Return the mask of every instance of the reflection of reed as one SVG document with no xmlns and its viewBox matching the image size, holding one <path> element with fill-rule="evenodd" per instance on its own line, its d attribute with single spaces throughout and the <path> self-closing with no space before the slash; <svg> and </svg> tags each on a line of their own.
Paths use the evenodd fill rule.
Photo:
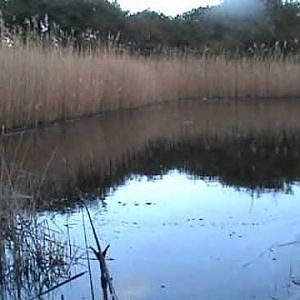
<svg viewBox="0 0 300 300">
<path fill-rule="evenodd" d="M 102 196 L 111 188 L 121 183 L 132 174 L 155 174 L 176 167 L 194 175 L 219 177 L 224 183 L 252 188 L 278 186 L 280 180 L 296 180 L 299 173 L 297 160 L 299 107 L 297 101 L 274 101 L 258 103 L 249 101 L 205 103 L 191 102 L 161 106 L 124 112 L 120 114 L 112 114 L 106 117 L 67 124 L 61 127 L 54 127 L 25 134 L 21 137 L 6 137 L 1 141 L 7 161 L 15 161 L 22 157 L 22 169 L 39 180 L 32 180 L 36 184 L 45 177 L 42 192 L 54 200 L 46 202 L 47 208 L 63 208 L 70 205 L 69 199 L 77 197 L 79 191 L 86 192 L 90 195 Z M 52 158 L 52 162 L 44 176 L 46 167 Z M 17 147 L 20 155 L 12 155 Z M 253 152 L 255 146 L 257 151 Z"/>
</svg>

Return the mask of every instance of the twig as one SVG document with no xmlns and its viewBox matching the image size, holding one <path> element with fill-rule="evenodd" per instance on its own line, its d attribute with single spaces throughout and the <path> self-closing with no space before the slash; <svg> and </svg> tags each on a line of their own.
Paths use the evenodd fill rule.
<svg viewBox="0 0 300 300">
<path fill-rule="evenodd" d="M 109 248 L 109 244 L 104 251 L 102 251 L 99 239 L 98 238 L 95 227 L 92 220 L 89 210 L 87 206 L 83 200 L 81 200 L 81 201 L 87 212 L 90 223 L 95 241 L 97 246 L 97 250 L 91 247 L 90 247 L 93 251 L 98 260 L 100 265 L 101 277 L 101 284 L 103 295 L 104 300 L 108 300 L 107 288 L 108 288 L 111 296 L 112 300 L 118 300 L 115 290 L 112 283 L 112 279 L 109 273 L 108 267 L 107 267 L 105 259 L 106 254 Z"/>
<path fill-rule="evenodd" d="M 58 288 L 78 278 L 84 275 L 85 273 L 86 275 L 86 271 L 81 273 L 80 273 L 68 279 L 45 291 L 29 299 L 32 300 L 36 299 L 38 298 L 49 293 Z"/>
<path fill-rule="evenodd" d="M 83 230 L 85 243 L 86 253 L 88 265 L 89 278 L 90 284 L 91 294 L 92 300 L 96 299 L 95 298 L 94 293 L 94 289 L 93 285 L 91 269 L 89 253 L 87 243 L 87 237 L 86 232 L 85 221 L 83 211 L 82 213 L 82 218 Z"/>
</svg>

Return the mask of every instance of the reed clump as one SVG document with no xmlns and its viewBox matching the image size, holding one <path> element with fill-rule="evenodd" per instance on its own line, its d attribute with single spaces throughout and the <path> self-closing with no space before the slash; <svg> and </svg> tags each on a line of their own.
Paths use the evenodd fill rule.
<svg viewBox="0 0 300 300">
<path fill-rule="evenodd" d="M 47 221 L 38 217 L 35 208 L 35 199 L 39 192 L 39 188 L 42 183 L 36 185 L 37 181 L 32 174 L 25 171 L 23 167 L 24 161 L 18 150 L 20 145 L 10 154 L 14 157 L 12 161 L 8 161 L 6 155 L 5 147 L 1 147 L 0 156 L 0 299 L 32 299 L 51 290 L 62 284 L 61 281 L 71 281 L 71 267 L 76 263 L 77 247 L 73 246 L 74 250 L 74 256 L 69 255 L 69 246 L 66 241 L 61 242 L 61 237 L 58 232 L 51 229 Z"/>
<path fill-rule="evenodd" d="M 64 280 L 70 278 L 70 267 L 74 264 L 73 257 L 69 257 L 67 244 L 59 240 L 57 232 L 52 231 L 48 226 L 47 221 L 39 221 L 35 218 L 31 218 L 25 217 L 20 214 L 11 212 L 11 214 L 5 216 L 1 216 L 0 233 L 0 294 L 3 299 L 31 299 L 49 289 L 54 287 Z"/>
<path fill-rule="evenodd" d="M 262 59 L 258 57 L 229 59 L 222 56 L 214 57 L 203 56 L 199 57 L 149 57 L 133 56 L 123 52 L 113 51 L 75 52 L 73 48 L 45 48 L 41 46 L 28 45 L 12 47 L 4 46 L 0 47 L 0 120 L 3 133 L 8 129 L 34 127 L 40 124 L 61 120 L 71 119 L 112 110 L 129 109 L 161 102 L 189 98 L 207 99 L 212 98 L 219 98 L 300 97 L 300 65 L 296 58 L 287 58 L 273 57 Z"/>
</svg>

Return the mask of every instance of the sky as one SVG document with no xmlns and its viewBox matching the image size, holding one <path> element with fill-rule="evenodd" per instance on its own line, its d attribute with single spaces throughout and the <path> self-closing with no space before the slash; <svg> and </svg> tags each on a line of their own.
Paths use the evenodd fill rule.
<svg viewBox="0 0 300 300">
<path fill-rule="evenodd" d="M 117 0 L 123 10 L 127 10 L 133 13 L 135 12 L 142 11 L 148 9 L 159 12 L 161 12 L 168 16 L 175 16 L 182 13 L 201 6 L 213 5 L 218 4 L 221 0 Z"/>
</svg>

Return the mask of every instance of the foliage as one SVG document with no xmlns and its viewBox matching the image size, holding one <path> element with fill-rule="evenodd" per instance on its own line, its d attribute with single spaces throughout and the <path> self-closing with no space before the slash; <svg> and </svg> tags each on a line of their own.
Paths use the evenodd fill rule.
<svg viewBox="0 0 300 300">
<path fill-rule="evenodd" d="M 170 17 L 148 10 L 134 14 L 122 11 L 117 1 L 111 2 L 104 0 L 0 0 L 0 9 L 3 13 L 5 23 L 8 28 L 23 27 L 29 22 L 34 27 L 34 20 L 42 21 L 47 14 L 53 27 L 58 26 L 62 31 L 75 33 L 75 37 L 80 33 L 88 29 L 96 32 L 98 37 L 105 41 L 112 37 L 118 37 L 118 42 L 128 45 L 132 48 L 144 51 L 150 51 L 168 48 L 195 49 L 204 51 L 208 49 L 219 49 L 238 50 L 254 52 L 265 51 L 279 47 L 284 50 L 296 52 L 299 48 L 298 43 L 300 36 L 300 3 L 291 0 L 283 2 L 279 0 L 226 0 L 221 4 L 215 7 L 197 8 L 176 17 Z M 37 26 L 41 27 L 41 23 L 37 22 Z"/>
<path fill-rule="evenodd" d="M 27 26 L 37 27 L 41 30 L 45 16 L 49 16 L 50 25 L 49 30 L 59 27 L 60 31 L 71 33 L 76 37 L 81 33 L 89 30 L 94 32 L 102 41 L 106 41 L 114 37 L 118 37 L 118 42 L 130 45 L 134 50 L 149 51 L 168 48 L 195 49 L 205 51 L 209 49 L 216 49 L 240 50 L 250 52 L 264 51 L 278 47 L 286 51 L 298 52 L 298 41 L 300 37 L 300 5 L 298 1 L 260 0 L 226 0 L 218 6 L 203 8 L 199 7 L 175 17 L 170 17 L 148 10 L 134 14 L 122 11 L 117 1 L 111 2 L 104 0 L 0 0 L 0 6 L 7 28 L 23 28 Z"/>
</svg>

